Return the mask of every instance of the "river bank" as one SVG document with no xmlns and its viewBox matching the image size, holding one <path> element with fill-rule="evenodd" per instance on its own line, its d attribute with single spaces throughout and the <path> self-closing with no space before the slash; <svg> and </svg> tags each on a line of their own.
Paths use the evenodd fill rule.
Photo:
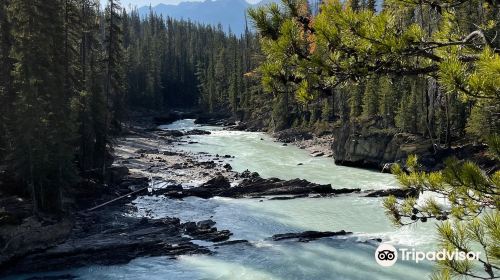
<svg viewBox="0 0 500 280">
<path fill-rule="evenodd" d="M 117 139 L 114 151 L 115 163 L 111 169 L 109 185 L 104 186 L 88 181 L 78 191 L 75 214 L 54 220 L 42 217 L 31 217 L 19 225 L 8 225 L 0 230 L 4 246 L 1 263 L 1 270 L 4 274 L 64 269 L 94 264 L 107 265 L 126 263 L 136 258 L 146 256 L 172 256 L 199 254 L 214 254 L 213 248 L 198 244 L 197 240 L 212 242 L 217 246 L 238 244 L 246 240 L 230 240 L 232 233 L 226 229 L 216 227 L 217 222 L 210 219 L 182 221 L 177 217 L 164 217 L 160 219 L 149 216 L 137 217 L 132 214 L 137 211 L 133 202 L 138 196 L 164 197 L 181 200 L 188 197 L 210 198 L 216 196 L 239 198 L 252 198 L 260 200 L 285 200 L 303 198 L 329 197 L 351 193 L 358 195 L 380 196 L 380 193 L 371 194 L 358 188 L 333 189 L 329 184 L 317 184 L 302 180 L 265 179 L 250 171 L 235 172 L 227 161 L 232 159 L 232 155 L 182 152 L 176 147 L 197 144 L 190 138 L 211 133 L 197 128 L 184 131 L 158 129 L 147 117 L 128 124 L 124 135 Z M 303 233 L 295 232 L 291 235 L 286 232 L 280 232 L 276 239 L 285 239 L 309 240 L 323 237 L 349 234 L 349 232 L 308 231 Z M 44 234 L 30 236 L 14 241 L 23 228 L 31 233 L 37 231 Z M 98 207 L 102 204 L 124 196 L 121 200 Z"/>
<path fill-rule="evenodd" d="M 326 124 L 292 128 L 270 133 L 274 138 L 283 143 L 294 145 L 311 153 L 312 157 L 332 157 L 337 165 L 375 170 L 391 174 L 391 166 L 395 164 L 404 164 L 409 155 L 418 155 L 420 169 L 427 172 L 440 170 L 444 168 L 446 159 L 454 157 L 460 160 L 468 160 L 477 164 L 484 170 L 491 174 L 500 168 L 499 164 L 488 155 L 488 146 L 484 144 L 479 144 L 469 139 L 455 142 L 449 147 L 436 144 L 433 140 L 420 135 L 405 133 L 401 133 L 396 130 L 382 129 L 380 125 L 380 121 L 375 118 L 361 123 Z M 229 127 L 236 130 L 247 131 L 262 131 L 267 132 L 267 128 L 261 125 L 256 125 L 252 122 L 239 122 Z M 220 119 L 216 116 L 212 119 L 205 117 L 201 119 L 201 123 L 208 119 L 208 123 L 235 123 L 229 119 Z"/>
</svg>

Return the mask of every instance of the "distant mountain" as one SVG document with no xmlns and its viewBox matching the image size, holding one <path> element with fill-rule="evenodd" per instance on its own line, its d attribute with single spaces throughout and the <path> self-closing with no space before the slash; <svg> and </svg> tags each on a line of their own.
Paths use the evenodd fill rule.
<svg viewBox="0 0 500 280">
<path fill-rule="evenodd" d="M 160 4 L 151 8 L 154 12 L 165 17 L 168 16 L 175 19 L 183 19 L 216 26 L 220 23 L 223 27 L 225 31 L 231 30 L 234 34 L 243 34 L 245 29 L 245 16 L 246 10 L 250 7 L 266 4 L 271 2 L 275 2 L 278 0 L 264 0 L 259 3 L 254 5 L 250 4 L 244 0 L 206 0 L 203 2 L 183 2 L 177 5 Z M 147 6 L 139 8 L 139 13 L 141 17 L 147 16 L 150 12 L 150 6 Z"/>
</svg>

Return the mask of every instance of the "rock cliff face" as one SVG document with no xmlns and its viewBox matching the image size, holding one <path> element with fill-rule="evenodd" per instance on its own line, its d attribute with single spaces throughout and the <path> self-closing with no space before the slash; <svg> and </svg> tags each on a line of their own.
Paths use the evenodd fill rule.
<svg viewBox="0 0 500 280">
<path fill-rule="evenodd" d="M 334 132 L 334 140 L 331 147 L 336 164 L 340 165 L 365 168 L 370 168 L 388 172 L 392 163 L 403 163 L 409 155 L 414 154 L 419 156 L 419 163 L 423 171 L 434 171 L 444 168 L 444 162 L 447 158 L 454 157 L 460 160 L 469 160 L 476 163 L 489 173 L 492 173 L 500 168 L 499 162 L 490 158 L 487 152 L 488 148 L 485 144 L 477 145 L 472 144 L 458 145 L 448 148 L 433 146 L 432 141 L 421 136 L 405 133 L 397 133 L 393 131 L 387 131 L 380 129 L 378 125 L 381 120 L 374 118 L 362 124 L 346 124 L 341 127 L 336 128 Z"/>
<path fill-rule="evenodd" d="M 422 137 L 410 134 L 398 133 L 396 134 L 374 129 L 372 131 L 351 125 L 345 125 L 334 132 L 335 140 L 332 144 L 332 148 L 336 164 L 340 165 L 367 168 L 372 168 L 382 170 L 386 164 L 404 161 L 410 153 L 419 155 L 424 165 L 435 165 L 433 158 L 433 149 L 431 141 Z"/>
</svg>

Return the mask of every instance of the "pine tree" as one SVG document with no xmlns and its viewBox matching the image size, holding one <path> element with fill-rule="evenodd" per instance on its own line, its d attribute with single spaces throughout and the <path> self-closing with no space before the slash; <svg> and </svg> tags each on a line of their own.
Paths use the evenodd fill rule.
<svg viewBox="0 0 500 280">
<path fill-rule="evenodd" d="M 106 27 L 105 48 L 106 52 L 105 59 L 106 64 L 105 85 L 105 103 L 107 107 L 105 111 L 104 124 L 104 133 L 105 147 L 110 138 L 110 135 L 117 133 L 121 128 L 121 122 L 124 116 L 123 76 L 122 69 L 123 54 L 122 49 L 122 31 L 120 14 L 121 10 L 119 0 L 109 0 L 106 9 Z M 102 171 L 103 178 L 106 172 L 106 149 L 104 149 Z"/>
<path fill-rule="evenodd" d="M 398 226 L 406 225 L 437 220 L 437 229 L 440 247 L 449 252 L 457 251 L 462 252 L 480 252 L 478 261 L 443 260 L 438 262 L 437 271 L 433 274 L 432 279 L 449 279 L 453 277 L 459 278 L 465 275 L 472 278 L 489 279 L 494 279 L 500 270 L 496 265 L 500 259 L 498 248 L 500 240 L 500 213 L 498 209 L 500 198 L 500 171 L 488 175 L 472 162 L 462 162 L 455 159 L 447 160 L 445 170 L 438 172 L 427 173 L 419 171 L 418 160 L 417 156 L 410 156 L 406 162 L 405 170 L 399 165 L 394 166 L 392 170 L 405 190 L 415 193 L 438 193 L 447 197 L 450 202 L 450 207 L 438 204 L 434 198 L 428 198 L 417 203 L 417 197 L 411 197 L 399 202 L 393 195 L 384 200 L 384 206 L 393 223 Z M 499 158 L 500 136 L 493 136 L 490 143 L 490 153 L 493 158 Z"/>
<path fill-rule="evenodd" d="M 363 94 L 365 90 L 365 84 L 364 82 L 360 82 L 359 84 L 351 86 L 350 88 L 351 92 L 349 101 L 350 105 L 350 118 L 353 119 L 357 118 L 362 115 L 362 110 Z"/>
<path fill-rule="evenodd" d="M 123 85 L 123 71 L 122 66 L 123 56 L 121 14 L 121 9 L 119 0 L 109 0 L 106 9 L 106 35 L 105 39 L 106 59 L 106 82 L 105 86 L 106 96 L 106 102 L 110 112 L 109 116 L 106 117 L 106 124 L 111 128 L 111 132 L 116 132 L 120 130 L 121 126 L 120 122 L 123 120 L 124 108 Z"/>
<path fill-rule="evenodd" d="M 478 142 L 487 140 L 491 136 L 500 131 L 500 119 L 498 116 L 498 112 L 500 112 L 500 104 L 490 104 L 486 102 L 479 101 L 473 106 L 467 125 L 466 131 Z"/>
<path fill-rule="evenodd" d="M 105 127 L 105 114 L 106 110 L 103 85 L 104 81 L 103 48 L 98 35 L 100 30 L 98 23 L 99 15 L 97 12 L 98 3 L 92 0 L 84 0 L 80 5 L 81 30 L 80 36 L 80 57 L 79 66 L 81 70 L 79 80 L 81 87 L 78 97 L 78 106 L 76 109 L 78 116 L 79 147 L 78 152 L 79 166 L 82 171 L 86 171 L 101 167 L 104 165 L 106 150 Z"/>
<path fill-rule="evenodd" d="M 395 111 L 394 109 L 397 105 L 397 99 L 396 94 L 394 91 L 394 85 L 392 84 L 392 80 L 389 76 L 385 76 L 380 78 L 380 82 L 379 84 L 380 88 L 380 92 L 379 111 L 384 121 L 384 126 L 389 128 L 394 127 L 395 123 Z"/>
<path fill-rule="evenodd" d="M 378 78 L 374 79 L 371 79 L 366 82 L 366 85 L 363 97 L 363 111 L 362 115 L 365 117 L 372 117 L 378 115 L 379 105 L 379 89 Z"/>
<path fill-rule="evenodd" d="M 11 31 L 11 24 L 7 16 L 7 11 L 6 9 L 9 5 L 10 0 L 0 6 L 0 79 L 0 112 L 3 112 L 0 116 L 0 164 L 4 161 L 9 149 L 9 123 L 13 116 L 12 105 L 14 96 L 13 96 L 11 75 L 12 67 L 12 61 L 9 56 L 12 44 Z"/>
<path fill-rule="evenodd" d="M 68 179 L 74 171 L 71 161 L 72 157 L 71 151 L 72 125 L 68 115 L 70 97 L 64 92 L 64 50 L 60 43 L 64 41 L 64 29 L 63 8 L 60 1 L 33 1 L 17 0 L 11 2 L 8 9 L 12 21 L 17 23 L 12 27 L 13 44 L 11 54 L 15 61 L 13 73 L 14 87 L 17 97 L 14 104 L 16 108 L 16 130 L 12 133 L 16 144 L 11 158 L 15 161 L 13 165 L 15 172 L 28 186 L 33 198 L 35 210 L 52 211 L 61 209 L 62 195 L 63 188 L 69 184 Z"/>
</svg>

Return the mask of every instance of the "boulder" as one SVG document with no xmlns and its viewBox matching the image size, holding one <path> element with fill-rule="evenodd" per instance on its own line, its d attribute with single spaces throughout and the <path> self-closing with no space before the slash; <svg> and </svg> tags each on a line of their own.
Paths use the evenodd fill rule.
<svg viewBox="0 0 500 280">
<path fill-rule="evenodd" d="M 313 139 L 313 135 L 308 131 L 296 128 L 291 128 L 293 129 L 288 129 L 275 133 L 274 136 L 278 141 L 285 143 L 292 143 L 297 141 L 308 140 Z"/>
<path fill-rule="evenodd" d="M 204 254 L 211 253 L 208 249 L 193 243 L 187 238 L 182 236 L 183 231 L 187 226 L 181 227 L 179 219 L 171 218 L 152 220 L 145 218 L 119 217 L 115 215 L 103 216 L 97 216 L 87 215 L 84 223 L 78 222 L 72 232 L 71 236 L 65 241 L 42 250 L 38 250 L 24 258 L 8 263 L 2 268 L 0 263 L 0 271 L 9 273 L 34 272 L 52 270 L 62 270 L 82 266 L 124 264 L 135 258 L 150 256 L 175 256 L 185 254 Z M 217 235 L 217 230 L 209 236 L 210 238 Z M 198 231 L 195 223 L 193 232 Z M 218 236 L 225 236 L 228 234 L 224 232 Z"/>
<path fill-rule="evenodd" d="M 184 133 L 184 135 L 210 135 L 211 133 L 212 132 L 198 129 L 193 129 L 195 130 L 191 130 Z"/>
<path fill-rule="evenodd" d="M 203 187 L 195 187 L 197 188 L 193 188 L 186 190 L 182 193 L 182 197 L 187 197 L 191 196 L 207 199 L 214 197 L 214 191 Z"/>
<path fill-rule="evenodd" d="M 417 191 L 413 189 L 405 189 L 407 190 L 400 188 L 393 188 L 391 189 L 379 190 L 373 191 L 364 196 L 367 197 L 387 197 L 391 195 L 392 195 L 398 198 L 418 197 L 419 195 L 418 191 Z"/>
<path fill-rule="evenodd" d="M 107 169 L 106 178 L 106 182 L 109 184 L 115 185 L 120 183 L 129 173 L 129 169 L 125 166 L 112 166 Z"/>
<path fill-rule="evenodd" d="M 163 130 L 159 132 L 157 132 L 157 135 L 167 137 L 181 137 L 185 135 L 184 133 L 178 130 Z"/>
<path fill-rule="evenodd" d="M 201 221 L 197 223 L 192 222 L 188 222 L 182 225 L 184 232 L 195 239 L 213 242 L 220 242 L 228 240 L 232 234 L 229 230 L 222 230 L 220 231 L 212 225 L 215 225 L 215 222 L 211 220 L 204 220 L 206 221 Z"/>
<path fill-rule="evenodd" d="M 207 229 L 212 227 L 217 223 L 212 220 L 202 220 L 204 221 L 200 221 L 197 223 L 197 227 L 203 229 Z"/>
<path fill-rule="evenodd" d="M 228 179 L 223 176 L 217 176 L 201 186 L 183 190 L 182 193 L 176 191 L 175 196 L 167 194 L 166 195 L 177 198 L 192 196 L 199 197 L 205 199 L 211 198 L 215 196 L 236 198 L 251 197 L 274 196 L 280 196 L 287 195 L 298 197 L 304 197 L 310 194 L 331 195 L 359 192 L 360 188 L 352 189 L 333 189 L 330 184 L 324 185 L 312 183 L 306 180 L 297 179 L 285 181 L 276 178 L 264 179 L 258 176 L 249 178 L 244 180 L 237 187 L 232 187 Z"/>
<path fill-rule="evenodd" d="M 196 231 L 197 229 L 197 224 L 194 222 L 188 222 L 182 225 L 185 232 L 187 233 L 191 233 Z"/>
<path fill-rule="evenodd" d="M 347 166 L 377 169 L 381 171 L 385 164 L 404 161 L 410 154 L 415 154 L 419 155 L 423 158 L 432 156 L 434 149 L 431 141 L 420 136 L 404 133 L 397 133 L 384 131 L 377 126 L 381 123 L 375 120 L 362 124 L 346 124 L 334 131 L 334 136 L 335 140 L 332 144 L 332 149 L 336 164 Z"/>
<path fill-rule="evenodd" d="M 242 131 L 247 129 L 248 126 L 247 125 L 245 122 L 238 122 L 233 126 L 232 125 L 231 129 L 238 130 Z"/>
<path fill-rule="evenodd" d="M 315 152 L 310 155 L 313 157 L 321 157 L 325 155 L 325 153 L 323 152 L 318 152 L 320 151 L 316 152 Z"/>
<path fill-rule="evenodd" d="M 248 170 L 246 170 L 240 174 L 240 177 L 243 178 L 257 178 L 261 176 L 256 172 L 251 172 Z"/>
<path fill-rule="evenodd" d="M 271 239 L 274 241 L 278 241 L 294 239 L 298 239 L 299 242 L 308 242 L 317 239 L 326 237 L 343 236 L 352 234 L 352 232 L 347 232 L 343 230 L 336 232 L 325 231 L 327 232 L 309 231 L 307 231 L 299 233 L 293 233 L 277 234 L 272 236 Z"/>
<path fill-rule="evenodd" d="M 297 179 L 285 181 L 275 178 L 265 179 L 258 177 L 249 179 L 245 179 L 241 184 L 236 187 L 230 188 L 218 194 L 218 196 L 238 198 L 245 197 L 270 196 L 291 195 L 300 196 L 298 195 L 321 194 L 339 194 L 355 192 L 359 192 L 361 189 L 339 189 L 341 190 L 333 189 L 330 184 L 324 185 L 312 183 L 306 180 Z"/>
<path fill-rule="evenodd" d="M 203 184 L 200 187 L 212 189 L 227 189 L 231 187 L 229 180 L 225 177 L 221 175 L 219 175 Z"/>
</svg>

